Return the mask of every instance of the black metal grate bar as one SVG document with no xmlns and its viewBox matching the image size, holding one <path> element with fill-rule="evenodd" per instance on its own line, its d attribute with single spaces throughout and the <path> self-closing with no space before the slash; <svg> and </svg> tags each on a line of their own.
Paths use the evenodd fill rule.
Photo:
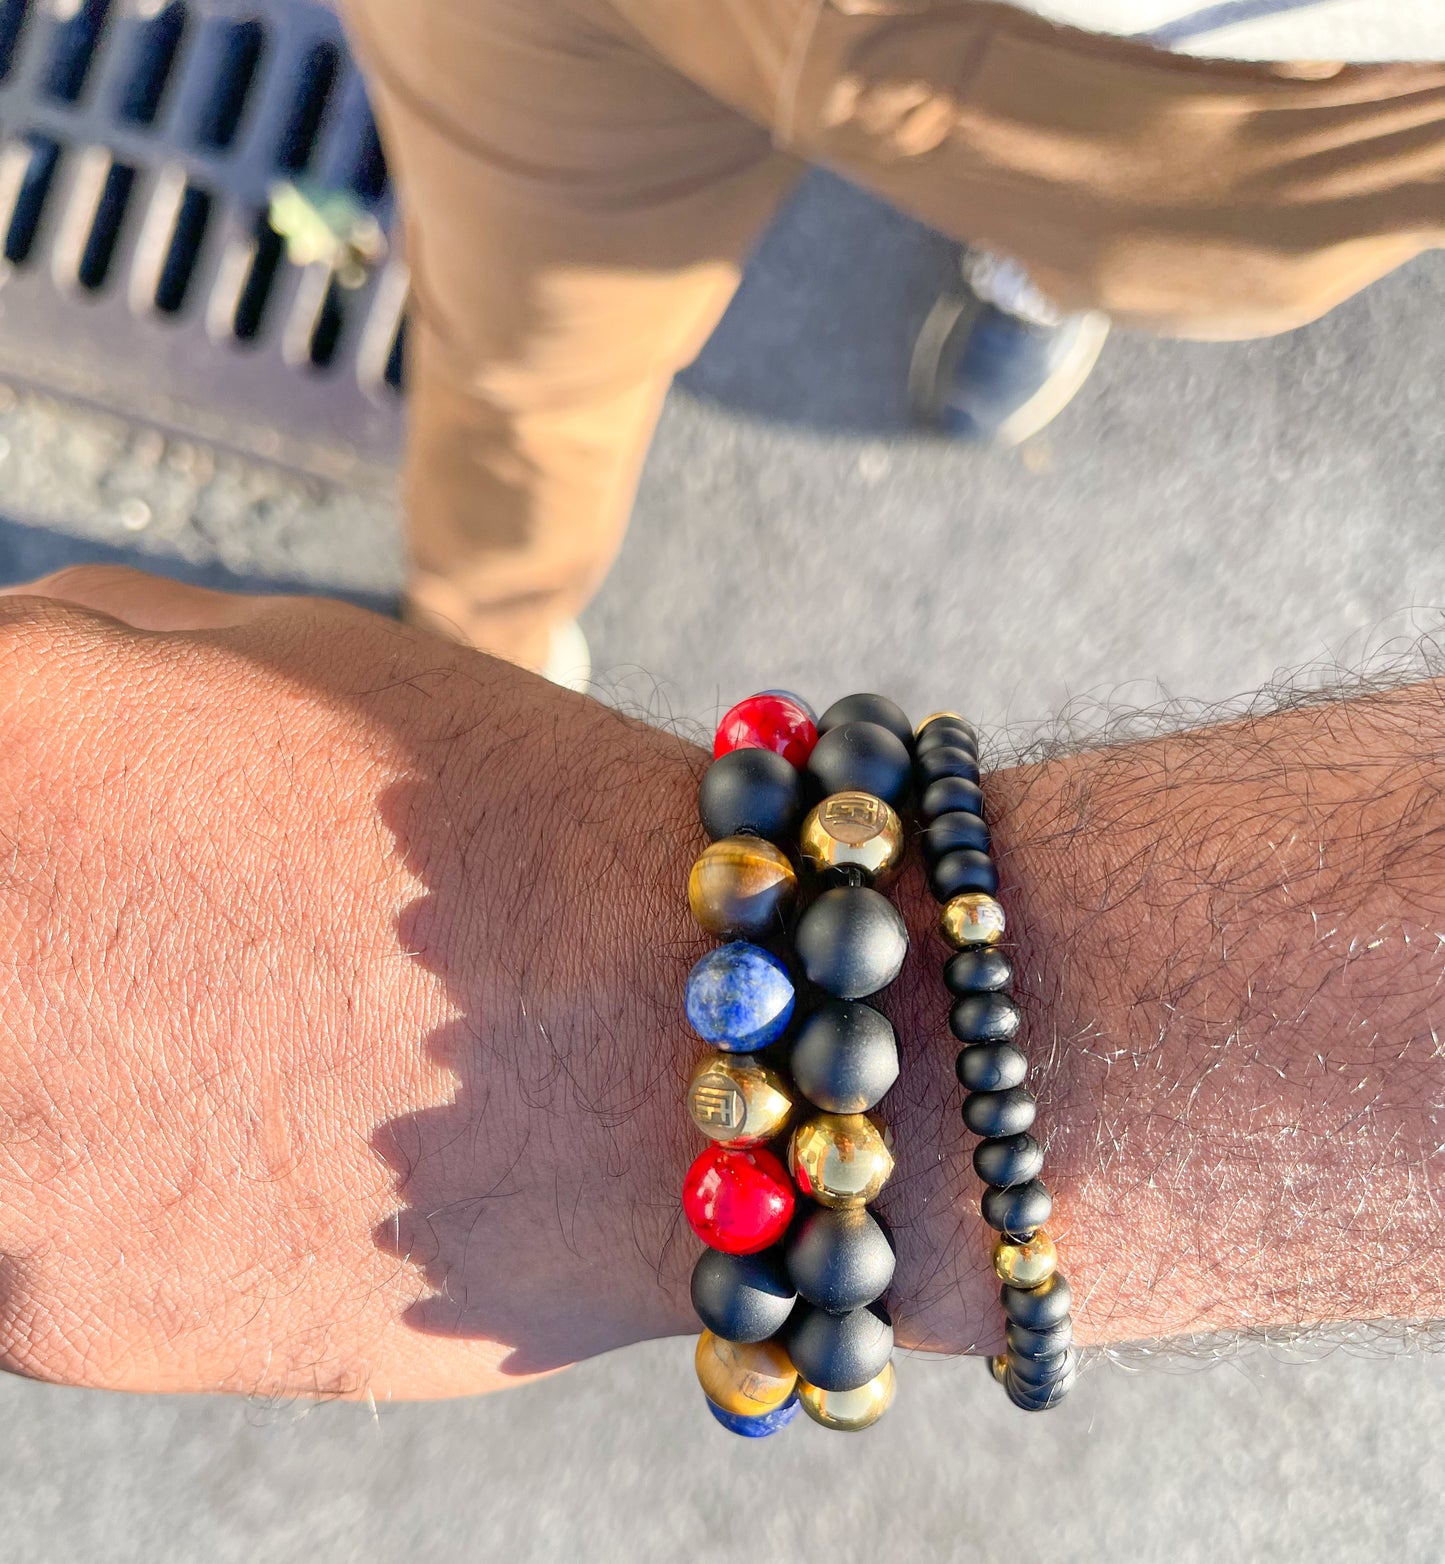
<svg viewBox="0 0 1445 1564">
<path fill-rule="evenodd" d="M 385 158 L 362 83 L 332 10 L 309 0 L 0 0 L 0 223 L 7 276 L 0 292 L 0 376 L 25 380 L 322 472 L 392 460 L 399 445 L 406 268 L 394 254 L 370 277 L 348 261 L 344 284 L 325 259 L 294 265 L 266 217 L 277 183 L 295 178 L 306 192 L 349 192 L 395 241 L 394 200 Z"/>
</svg>

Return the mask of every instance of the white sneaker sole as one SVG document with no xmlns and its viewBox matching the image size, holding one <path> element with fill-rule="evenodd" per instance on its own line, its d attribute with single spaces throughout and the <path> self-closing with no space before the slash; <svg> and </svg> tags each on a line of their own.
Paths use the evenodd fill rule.
<svg viewBox="0 0 1445 1564">
<path fill-rule="evenodd" d="M 1038 392 L 1001 423 L 994 437 L 995 443 L 1005 448 L 1015 448 L 1042 430 L 1073 400 L 1095 367 L 1110 329 L 1109 317 L 1096 311 L 1082 316 L 1076 337 L 1068 355 L 1055 372 Z"/>
<path fill-rule="evenodd" d="M 552 683 L 579 693 L 587 693 L 591 682 L 592 664 L 589 646 L 577 620 L 570 620 L 554 627 L 551 632 L 548 660 L 541 674 Z"/>
<path fill-rule="evenodd" d="M 1082 317 L 1074 343 L 1054 375 L 1030 398 L 1003 421 L 988 442 L 1004 448 L 1015 448 L 1042 430 L 1073 400 L 1095 367 L 1111 328 L 1108 315 L 1091 311 Z M 980 306 L 969 296 L 945 295 L 937 301 L 923 325 L 916 340 L 910 364 L 909 383 L 910 402 L 917 416 L 931 424 L 938 424 L 954 363 L 945 357 L 946 345 L 965 315 L 971 316 Z"/>
</svg>

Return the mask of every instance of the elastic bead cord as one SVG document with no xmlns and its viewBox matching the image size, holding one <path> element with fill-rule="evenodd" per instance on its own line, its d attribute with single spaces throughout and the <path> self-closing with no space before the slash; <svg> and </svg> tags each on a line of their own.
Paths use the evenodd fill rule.
<svg viewBox="0 0 1445 1564">
<path fill-rule="evenodd" d="M 885 1016 L 863 1001 L 894 980 L 907 952 L 903 918 L 880 891 L 897 871 L 906 839 L 898 813 L 912 782 L 912 735 L 906 714 L 879 696 L 848 696 L 817 719 L 797 696 L 771 690 L 740 703 L 724 715 L 698 796 L 710 842 L 689 875 L 689 904 L 700 927 L 727 942 L 701 959 L 688 979 L 687 1013 L 694 1030 L 718 1051 L 697 1064 L 688 1086 L 689 1116 L 711 1143 L 684 1178 L 684 1211 L 708 1248 L 693 1272 L 692 1301 L 705 1326 L 695 1354 L 699 1380 L 716 1421 L 744 1437 L 765 1437 L 789 1423 L 800 1406 L 822 1426 L 846 1431 L 867 1428 L 889 1407 L 894 1389 L 892 1325 L 882 1301 L 894 1273 L 894 1247 L 885 1225 L 868 1209 L 893 1169 L 891 1138 L 874 1111 L 898 1075 L 897 1041 Z M 798 986 L 815 1002 L 800 1016 Z"/>
<path fill-rule="evenodd" d="M 952 1000 L 948 1024 L 961 1045 L 955 1069 L 965 1092 L 961 1118 L 977 1137 L 973 1167 L 986 1186 L 980 1204 L 985 1222 L 999 1233 L 992 1259 L 1001 1284 L 1000 1298 L 1008 1323 L 1006 1352 L 990 1360 L 992 1372 L 1016 1407 L 1041 1411 L 1056 1404 L 1072 1386 L 1078 1367 L 1072 1343 L 1071 1294 L 1045 1226 L 1053 1201 L 1041 1177 L 1044 1150 L 1033 1134 L 1036 1100 L 1025 1086 L 1028 1059 L 1016 1044 L 1022 1016 L 1012 997 L 1013 965 L 1000 946 L 1006 927 L 1005 911 L 994 895 L 999 883 L 983 807 L 976 733 L 970 724 L 952 712 L 926 718 L 916 734 L 914 775 L 931 893 L 942 906 L 941 926 L 954 951 L 944 966 L 944 981 Z"/>
</svg>

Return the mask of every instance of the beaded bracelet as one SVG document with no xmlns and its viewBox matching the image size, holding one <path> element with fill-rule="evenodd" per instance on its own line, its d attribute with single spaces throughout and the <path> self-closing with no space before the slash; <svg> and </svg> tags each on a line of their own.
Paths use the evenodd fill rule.
<svg viewBox="0 0 1445 1564">
<path fill-rule="evenodd" d="M 886 1228 L 868 1208 L 892 1171 L 891 1137 L 873 1112 L 899 1074 L 896 1038 L 886 1017 L 862 1001 L 894 980 L 908 951 L 904 919 L 879 890 L 897 872 L 905 843 L 899 813 L 912 781 L 912 731 L 904 712 L 878 696 L 848 696 L 816 719 L 807 704 L 788 692 L 768 691 L 735 705 L 722 719 L 698 797 L 710 842 L 689 875 L 689 904 L 701 927 L 727 942 L 703 957 L 688 976 L 686 1006 L 689 1023 L 715 1049 L 691 1073 L 688 1090 L 689 1117 L 711 1142 L 684 1176 L 683 1207 L 693 1231 L 708 1245 L 692 1275 L 692 1302 L 704 1325 L 694 1360 L 709 1408 L 723 1427 L 750 1438 L 769 1435 L 791 1422 L 799 1406 L 826 1428 L 857 1431 L 875 1423 L 893 1399 L 892 1324 L 881 1299 L 892 1279 L 895 1249 Z M 790 1034 L 800 984 L 816 1002 Z M 809 897 L 786 947 L 786 919 L 801 893 Z M 818 800 L 797 827 L 810 795 Z"/>
<path fill-rule="evenodd" d="M 955 1071 L 966 1092 L 961 1114 L 968 1129 L 981 1138 L 973 1151 L 973 1167 L 987 1187 L 980 1203 L 985 1222 L 999 1233 L 992 1256 L 1007 1324 L 1007 1351 L 991 1360 L 991 1370 L 1014 1404 L 1026 1410 L 1045 1410 L 1066 1395 L 1076 1376 L 1068 1282 L 1058 1269 L 1056 1248 L 1043 1226 L 1052 1213 L 1052 1199 L 1041 1178 L 1043 1148 L 1029 1132 L 1035 1120 L 1035 1098 L 1023 1085 L 1029 1063 L 1016 1043 L 1022 1015 L 1010 994 L 1013 964 L 997 946 L 1005 931 L 1005 913 L 995 896 L 999 876 L 990 856 L 990 834 L 983 816 L 976 734 L 970 724 L 952 712 L 927 717 L 917 731 L 914 769 L 931 893 L 943 907 L 941 928 L 956 950 L 944 967 L 945 984 L 955 998 L 950 1013 L 950 1029 L 961 1044 Z"/>
</svg>

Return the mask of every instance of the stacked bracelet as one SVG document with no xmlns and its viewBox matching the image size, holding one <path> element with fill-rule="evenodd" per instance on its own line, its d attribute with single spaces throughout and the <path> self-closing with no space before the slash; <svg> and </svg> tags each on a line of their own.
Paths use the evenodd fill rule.
<svg viewBox="0 0 1445 1564">
<path fill-rule="evenodd" d="M 1052 1200 L 1041 1178 L 1043 1148 L 1029 1132 L 1035 1120 L 1035 1098 L 1023 1085 L 1029 1066 L 1016 1041 L 1022 1017 L 1009 992 L 1013 978 L 1011 961 L 997 946 L 1005 931 L 1005 913 L 994 895 L 999 884 L 983 809 L 974 729 L 954 713 L 928 717 L 917 732 L 914 767 L 931 893 L 942 906 L 942 931 L 957 951 L 945 965 L 945 984 L 954 997 L 949 1025 L 963 1047 L 957 1056 L 956 1073 L 966 1092 L 961 1114 L 966 1127 L 981 1138 L 973 1151 L 974 1168 L 987 1187 L 980 1203 L 985 1222 L 999 1233 L 992 1255 L 1007 1321 L 1007 1352 L 991 1360 L 992 1371 L 1016 1406 L 1041 1411 L 1055 1404 L 1071 1388 L 1076 1372 L 1068 1283 L 1058 1268 L 1055 1246 L 1043 1226 L 1052 1212 Z"/>
<path fill-rule="evenodd" d="M 692 1299 L 705 1328 L 695 1352 L 698 1376 L 717 1421 L 745 1437 L 771 1434 L 791 1421 L 800 1405 L 823 1426 L 848 1430 L 867 1428 L 888 1408 L 894 1390 L 892 1322 L 881 1300 L 894 1274 L 894 1250 L 888 1231 L 868 1208 L 892 1171 L 891 1137 L 873 1112 L 899 1073 L 896 1040 L 887 1018 L 862 1001 L 894 980 L 907 953 L 902 916 L 880 892 L 899 867 L 905 841 L 899 815 L 912 781 L 912 733 L 905 714 L 879 696 L 849 696 L 815 720 L 805 702 L 773 690 L 738 704 L 722 719 L 698 800 L 710 843 L 690 871 L 689 903 L 701 927 L 727 942 L 701 958 L 688 978 L 689 1023 L 716 1050 L 694 1068 L 688 1087 L 688 1114 L 712 1143 L 688 1168 L 683 1209 L 695 1233 L 709 1246 L 692 1273 Z M 793 1027 L 799 986 L 814 1004 Z M 803 894 L 808 899 L 787 942 L 790 915 Z"/>
</svg>

